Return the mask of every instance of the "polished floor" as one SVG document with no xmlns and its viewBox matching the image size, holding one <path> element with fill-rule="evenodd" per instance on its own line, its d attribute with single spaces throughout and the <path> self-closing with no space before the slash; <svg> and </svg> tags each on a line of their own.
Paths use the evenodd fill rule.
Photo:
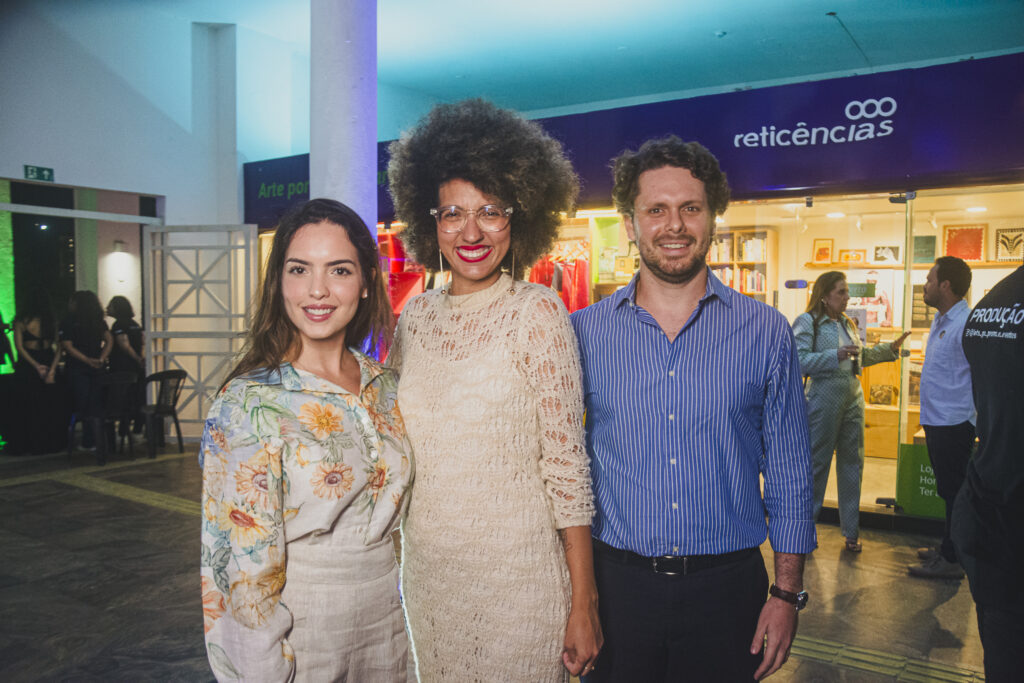
<svg viewBox="0 0 1024 683">
<path fill-rule="evenodd" d="M 6 558 L 0 565 L 0 681 L 212 681 L 205 657 L 198 581 L 200 472 L 193 453 L 181 455 L 168 448 L 155 460 L 114 456 L 105 467 L 95 466 L 88 454 L 29 457 L 0 457 L 0 545 Z M 820 524 L 818 550 L 808 559 L 805 580 L 812 602 L 802 614 L 792 657 L 772 681 L 983 681 L 981 649 L 973 607 L 966 581 L 931 581 L 909 578 L 904 567 L 914 560 L 914 548 L 935 542 L 934 537 L 870 529 L 863 530 L 864 552 L 856 556 L 843 550 L 836 526 Z"/>
</svg>

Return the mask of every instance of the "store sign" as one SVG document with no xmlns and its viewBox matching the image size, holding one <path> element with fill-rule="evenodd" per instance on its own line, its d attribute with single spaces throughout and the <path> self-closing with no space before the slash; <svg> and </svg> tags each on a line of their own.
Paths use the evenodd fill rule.
<svg viewBox="0 0 1024 683">
<path fill-rule="evenodd" d="M 304 154 L 266 161 L 244 164 L 243 173 L 244 205 L 244 222 L 264 228 L 274 227 L 288 210 L 309 199 L 309 154 Z"/>
<path fill-rule="evenodd" d="M 635 149 L 646 140 L 671 134 L 701 143 L 716 155 L 737 199 L 762 198 L 817 192 L 841 193 L 903 190 L 1020 181 L 1024 168 L 1024 92 L 1024 53 L 1003 56 L 942 65 L 766 88 L 542 119 L 538 122 L 563 144 L 581 180 L 581 207 L 610 206 L 612 183 L 609 161 L 626 149 Z M 260 197 L 256 176 L 281 174 L 275 167 L 304 158 L 304 169 L 290 169 L 291 180 L 308 181 L 308 154 L 246 165 L 246 221 L 265 226 L 264 220 L 275 212 L 264 209 L 286 199 L 273 196 Z M 388 141 L 378 144 L 378 215 L 386 221 L 394 217 L 386 179 Z M 250 188 L 250 166 L 261 169 L 254 177 Z"/>
</svg>

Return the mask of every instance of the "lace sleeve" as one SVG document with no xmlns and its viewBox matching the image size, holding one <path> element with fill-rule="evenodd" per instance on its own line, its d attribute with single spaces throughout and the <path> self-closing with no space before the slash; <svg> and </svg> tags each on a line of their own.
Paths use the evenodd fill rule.
<svg viewBox="0 0 1024 683">
<path fill-rule="evenodd" d="M 594 510 L 589 464 L 583 437 L 583 407 L 581 369 L 574 332 L 563 304 L 552 292 L 536 288 L 539 295 L 525 301 L 521 313 L 517 346 L 520 363 L 529 385 L 536 395 L 538 410 L 537 421 L 541 443 L 541 471 L 557 528 L 590 525 Z"/>
</svg>

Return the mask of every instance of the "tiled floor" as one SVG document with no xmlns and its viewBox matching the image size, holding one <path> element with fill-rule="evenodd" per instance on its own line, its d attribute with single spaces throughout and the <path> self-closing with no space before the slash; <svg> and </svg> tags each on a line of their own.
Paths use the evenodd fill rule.
<svg viewBox="0 0 1024 683">
<path fill-rule="evenodd" d="M 105 468 L 94 467 L 84 454 L 70 464 L 64 456 L 17 458 L 0 456 L 0 543 L 5 559 L 0 565 L 0 681 L 211 681 L 205 657 L 198 583 L 200 473 L 193 454 L 166 453 L 155 460 L 113 458 Z M 812 603 L 801 615 L 800 629 L 791 659 L 773 681 L 801 681 L 982 680 L 982 655 L 971 598 L 965 582 L 920 580 L 908 577 L 904 567 L 913 560 L 915 547 L 934 542 L 934 538 L 867 529 L 862 532 L 864 552 L 856 556 L 843 551 L 837 528 L 819 524 L 819 548 L 808 560 L 805 578 Z"/>
</svg>

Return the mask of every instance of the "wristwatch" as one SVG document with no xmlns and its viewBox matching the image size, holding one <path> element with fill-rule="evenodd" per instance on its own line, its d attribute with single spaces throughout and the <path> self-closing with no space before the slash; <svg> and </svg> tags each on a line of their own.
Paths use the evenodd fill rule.
<svg viewBox="0 0 1024 683">
<path fill-rule="evenodd" d="M 773 584 L 769 587 L 769 594 L 795 606 L 796 611 L 800 611 L 806 607 L 808 600 L 808 594 L 805 590 L 797 593 L 786 591 Z"/>
</svg>

